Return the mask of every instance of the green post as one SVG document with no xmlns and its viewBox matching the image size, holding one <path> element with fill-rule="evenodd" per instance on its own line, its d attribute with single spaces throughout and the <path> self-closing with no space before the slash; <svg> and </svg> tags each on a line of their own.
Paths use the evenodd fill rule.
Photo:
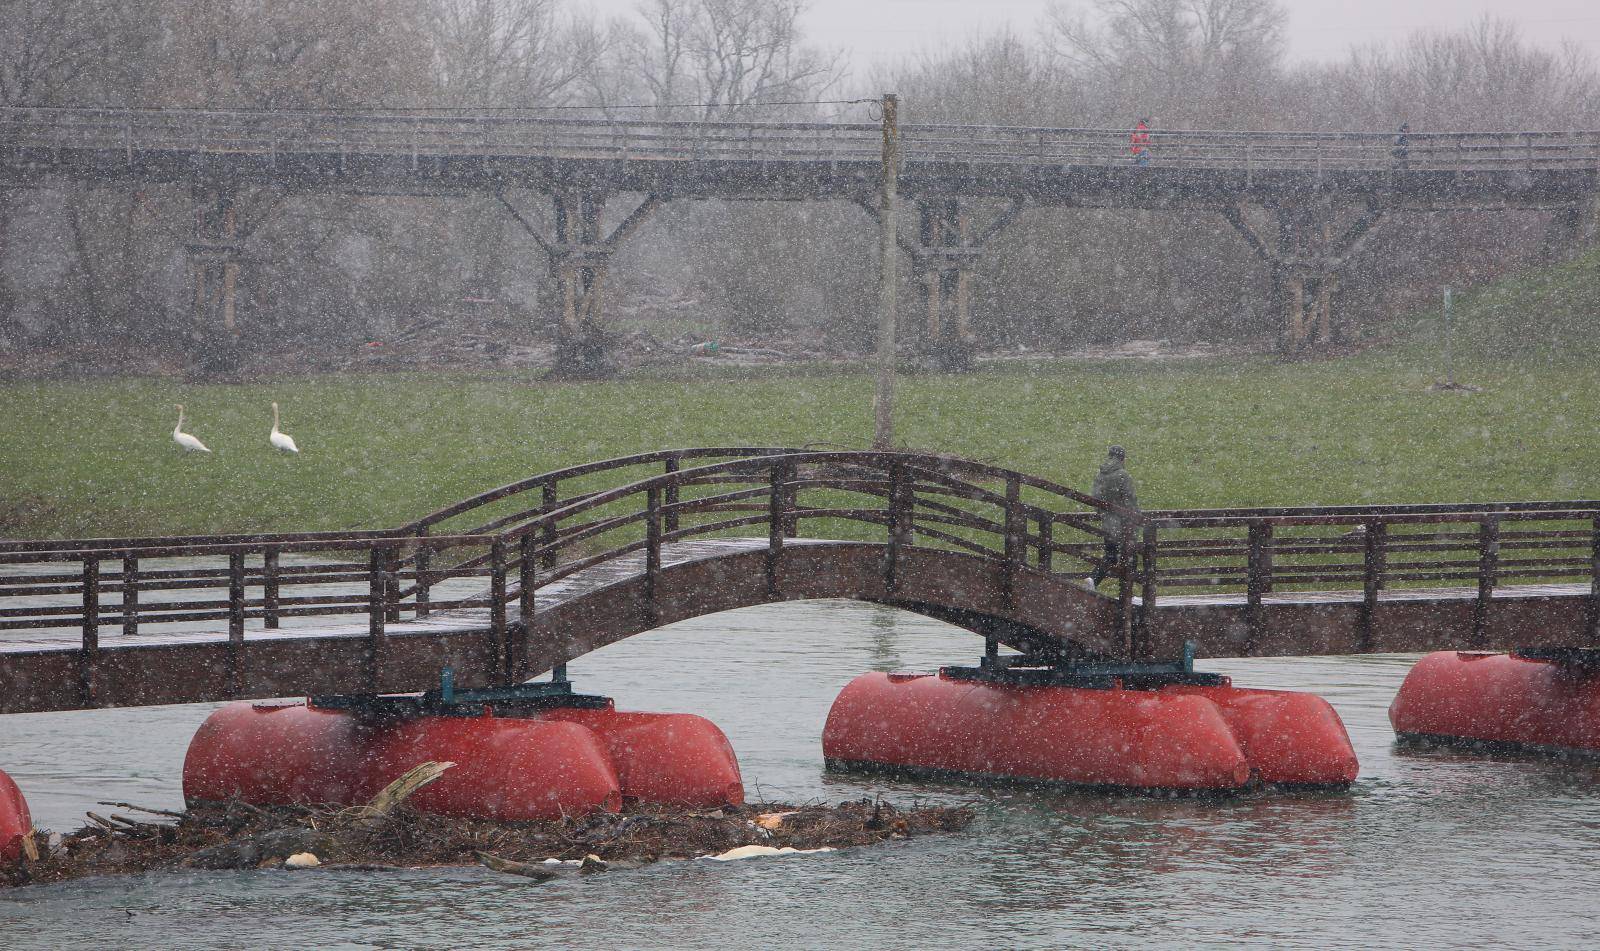
<svg viewBox="0 0 1600 951">
<path fill-rule="evenodd" d="M 1447 285 L 1443 290 L 1443 338 L 1446 374 L 1446 386 L 1451 389 L 1455 387 L 1451 333 L 1452 329 L 1452 289 Z"/>
</svg>

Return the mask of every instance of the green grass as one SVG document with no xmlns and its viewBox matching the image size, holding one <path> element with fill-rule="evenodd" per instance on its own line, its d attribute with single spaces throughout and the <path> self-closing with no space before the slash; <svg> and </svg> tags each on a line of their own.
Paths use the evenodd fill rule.
<svg viewBox="0 0 1600 951">
<path fill-rule="evenodd" d="M 603 385 L 536 384 L 511 376 L 382 376 L 288 380 L 270 385 L 193 386 L 146 379 L 111 382 L 15 384 L 0 388 L 6 406 L 0 444 L 0 511 L 14 509 L 6 535 L 25 537 L 387 527 L 498 484 L 563 465 L 665 447 L 720 444 L 864 446 L 870 435 L 871 378 L 862 371 L 776 377 L 717 373 L 706 379 L 638 379 Z M 1393 352 L 1329 362 L 1286 364 L 1263 359 L 1201 365 L 1065 364 L 988 370 L 965 377 L 902 377 L 897 434 L 903 446 L 968 455 L 1086 487 L 1107 442 L 1125 443 L 1145 507 L 1600 497 L 1600 363 L 1473 365 L 1460 374 L 1482 390 L 1471 394 L 1429 392 L 1433 372 Z M 284 428 L 299 440 L 301 456 L 276 454 L 266 443 L 272 398 L 284 404 Z M 215 451 L 209 456 L 184 453 L 169 440 L 178 401 L 191 413 L 188 427 Z"/>
<path fill-rule="evenodd" d="M 794 367 L 741 370 L 696 366 L 604 384 L 545 384 L 515 375 L 425 375 L 287 379 L 268 385 L 198 386 L 153 379 L 0 385 L 0 535 L 31 537 L 390 527 L 495 485 L 556 467 L 652 449 L 704 445 L 866 445 L 870 436 L 871 377 L 865 369 Z M 1193 363 L 1062 363 L 997 367 L 961 377 L 902 376 L 897 434 L 900 445 L 973 457 L 1086 487 L 1107 443 L 1124 443 L 1145 507 L 1600 498 L 1600 251 L 1576 262 L 1526 274 L 1458 297 L 1457 378 L 1480 389 L 1470 393 L 1431 392 L 1427 385 L 1444 374 L 1437 343 L 1438 314 L 1418 314 L 1387 348 L 1327 362 L 1288 363 L 1269 358 Z M 190 429 L 216 451 L 209 456 L 184 453 L 169 440 L 178 401 L 189 407 Z M 274 398 L 304 452 L 289 457 L 270 450 L 266 438 Z"/>
</svg>

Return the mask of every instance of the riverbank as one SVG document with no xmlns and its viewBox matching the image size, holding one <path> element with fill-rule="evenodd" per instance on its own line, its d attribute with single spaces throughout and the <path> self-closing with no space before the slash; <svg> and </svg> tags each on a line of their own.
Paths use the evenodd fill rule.
<svg viewBox="0 0 1600 951">
<path fill-rule="evenodd" d="M 187 385 L 147 379 L 0 385 L 0 536 L 62 537 L 388 527 L 489 488 L 553 468 L 658 448 L 703 445 L 864 446 L 870 441 L 872 378 L 861 369 L 792 368 L 780 373 L 750 370 L 694 375 L 663 373 L 602 384 L 545 384 L 514 374 L 317 377 L 247 385 Z M 1049 362 L 987 367 L 966 376 L 903 376 L 897 406 L 897 442 L 904 447 L 976 457 L 1074 485 L 1087 485 L 1107 443 L 1125 444 L 1145 507 L 1577 498 L 1599 495 L 1600 447 L 1591 426 L 1600 415 L 1600 360 L 1462 361 L 1455 374 L 1475 390 L 1437 392 L 1438 360 L 1419 352 L 1384 351 L 1310 364 L 1251 358 L 1185 363 Z M 187 406 L 186 429 L 206 442 L 213 454 L 184 453 L 170 439 L 178 402 Z M 274 399 L 302 453 L 285 456 L 266 442 Z"/>
</svg>

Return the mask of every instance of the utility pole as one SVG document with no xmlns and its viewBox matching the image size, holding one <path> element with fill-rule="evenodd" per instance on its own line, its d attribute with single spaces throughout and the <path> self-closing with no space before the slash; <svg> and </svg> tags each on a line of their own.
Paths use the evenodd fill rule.
<svg viewBox="0 0 1600 951">
<path fill-rule="evenodd" d="M 886 93 L 882 101 L 883 143 L 881 200 L 879 217 L 880 231 L 880 275 L 878 329 L 878 361 L 874 408 L 875 428 L 872 449 L 883 451 L 891 449 L 893 444 L 893 411 L 896 350 L 897 274 L 897 231 L 899 144 L 897 122 L 897 95 Z"/>
</svg>

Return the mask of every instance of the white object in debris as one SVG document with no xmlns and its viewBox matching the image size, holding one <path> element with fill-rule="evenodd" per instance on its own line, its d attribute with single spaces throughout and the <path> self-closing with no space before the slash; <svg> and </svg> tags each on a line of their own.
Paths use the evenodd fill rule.
<svg viewBox="0 0 1600 951">
<path fill-rule="evenodd" d="M 770 846 L 748 845 L 735 848 L 720 854 L 702 856 L 702 858 L 718 861 L 729 861 L 749 858 L 796 854 L 811 854 L 833 852 L 835 848 L 825 847 L 808 850 L 801 850 L 790 847 L 775 848 Z"/>
<path fill-rule="evenodd" d="M 302 852 L 291 855 L 284 860 L 284 867 L 289 868 L 314 868 L 322 864 L 317 856 L 310 852 Z"/>
</svg>

